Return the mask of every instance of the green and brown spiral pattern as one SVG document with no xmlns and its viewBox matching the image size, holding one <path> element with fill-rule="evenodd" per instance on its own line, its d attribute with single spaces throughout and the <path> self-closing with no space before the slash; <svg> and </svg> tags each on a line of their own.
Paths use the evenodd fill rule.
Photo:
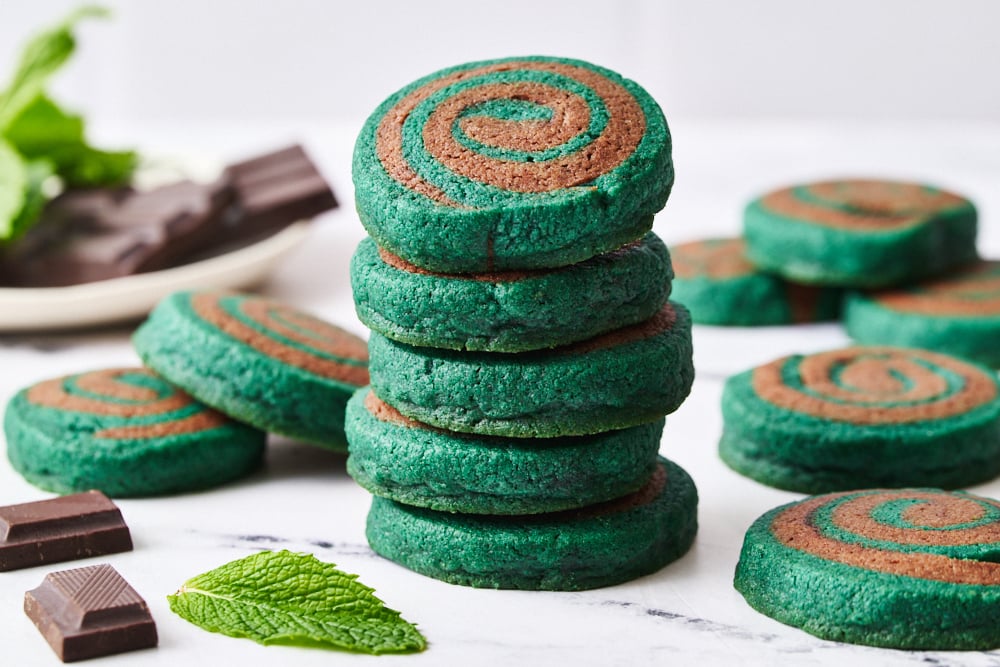
<svg viewBox="0 0 1000 667">
<path fill-rule="evenodd" d="M 100 425 L 93 433 L 94 437 L 104 439 L 145 439 L 196 433 L 225 426 L 231 423 L 227 418 L 199 403 L 149 370 L 140 368 L 123 368 L 93 371 L 44 381 L 27 389 L 27 399 L 30 404 L 55 409 L 63 413 L 82 413 L 96 419 Z M 63 415 L 68 423 L 77 419 L 71 415 Z"/>
<path fill-rule="evenodd" d="M 933 490 L 883 490 L 879 489 L 817 496 L 779 509 L 770 515 L 770 531 L 775 540 L 787 548 L 803 552 L 824 560 L 875 572 L 955 584 L 1000 586 L 1000 562 L 994 562 L 1000 554 L 1000 502 L 974 495 Z"/>
<path fill-rule="evenodd" d="M 741 238 L 712 238 L 680 244 L 671 247 L 671 258 L 676 278 L 681 279 L 692 279 L 705 278 L 717 280 L 723 280 L 752 275 L 758 271 L 745 257 L 745 241 Z"/>
<path fill-rule="evenodd" d="M 922 350 L 885 347 L 854 347 L 810 355 L 786 357 L 757 368 L 752 373 L 752 388 L 760 398 L 783 409 L 817 418 L 863 425 L 899 424 L 951 418 L 971 411 L 997 399 L 997 382 L 982 369 L 949 356 Z"/>
<path fill-rule="evenodd" d="M 647 122 L 662 123 L 659 118 L 649 119 L 634 91 L 602 69 L 571 61 L 529 58 L 471 64 L 439 73 L 411 89 L 387 109 L 377 125 L 374 149 L 385 172 L 398 184 L 444 206 L 480 208 L 486 200 L 497 206 L 529 202 L 532 195 L 580 187 L 591 187 L 597 179 L 616 170 L 635 152 L 647 131 Z"/>
<path fill-rule="evenodd" d="M 961 272 L 944 278 L 902 290 L 876 293 L 869 295 L 880 305 L 898 312 L 934 316 L 946 316 L 995 317 L 1000 315 L 1000 261 L 981 261 Z"/>
<path fill-rule="evenodd" d="M 862 232 L 874 232 L 905 228 L 925 223 L 930 219 L 950 209 L 959 209 L 971 206 L 967 200 L 955 194 L 922 184 L 876 180 L 836 180 L 789 187 L 765 194 L 759 202 L 763 211 L 791 219 L 827 227 Z"/>
<path fill-rule="evenodd" d="M 253 296 L 212 292 L 201 292 L 188 295 L 190 307 L 197 317 L 226 334 L 266 356 L 325 378 L 356 386 L 368 384 L 367 345 L 363 340 L 324 321 L 280 303 Z"/>
</svg>

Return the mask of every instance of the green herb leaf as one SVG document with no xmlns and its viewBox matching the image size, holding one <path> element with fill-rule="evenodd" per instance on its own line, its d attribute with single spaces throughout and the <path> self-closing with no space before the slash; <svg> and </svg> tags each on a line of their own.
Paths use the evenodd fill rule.
<svg viewBox="0 0 1000 667">
<path fill-rule="evenodd" d="M 84 141 L 84 123 L 82 117 L 65 111 L 49 98 L 43 94 L 37 97 L 19 113 L 6 129 L 4 133 L 8 141 L 14 145 L 24 155 L 37 155 L 54 145 L 78 144 Z"/>
<path fill-rule="evenodd" d="M 26 162 L 7 143 L 0 140 L 0 239 L 8 239 L 13 233 L 13 223 L 24 207 L 29 179 Z"/>
<path fill-rule="evenodd" d="M 86 6 L 78 9 L 68 16 L 63 22 L 51 29 L 39 33 L 25 45 L 21 58 L 10 83 L 0 99 L 0 131 L 4 130 L 12 121 L 42 93 L 48 78 L 67 61 L 75 49 L 76 43 L 73 30 L 80 20 L 93 17 L 106 17 L 110 14 L 107 9 L 94 6 Z"/>
<path fill-rule="evenodd" d="M 50 196 L 46 191 L 45 184 L 54 174 L 53 166 L 49 161 L 42 159 L 27 162 L 25 166 L 27 177 L 23 206 L 10 224 L 10 232 L 8 237 L 3 239 L 3 242 L 12 241 L 19 237 L 38 220 Z"/>
<path fill-rule="evenodd" d="M 39 216 L 49 197 L 44 190 L 44 184 L 53 174 L 52 164 L 45 160 L 25 160 L 8 144 L 0 138 L 0 245 L 10 241 L 21 235 Z"/>
<path fill-rule="evenodd" d="M 356 575 L 346 574 L 308 554 L 266 551 L 227 564 L 190 580 L 175 594 L 168 597 L 171 610 L 183 618 L 207 630 L 235 637 L 246 637 L 263 644 L 278 644 L 333 648 L 377 654 L 422 651 L 426 646 L 426 641 L 413 625 L 402 619 L 399 613 L 385 607 L 370 588 L 356 581 Z"/>
<path fill-rule="evenodd" d="M 87 144 L 84 137 L 84 123 L 81 116 L 67 112 L 45 95 L 40 95 L 14 119 L 6 131 L 5 137 L 24 157 L 45 159 L 51 162 L 67 187 L 96 187 L 122 184 L 129 180 L 137 164 L 137 156 L 134 151 L 110 152 L 96 149 Z"/>
</svg>

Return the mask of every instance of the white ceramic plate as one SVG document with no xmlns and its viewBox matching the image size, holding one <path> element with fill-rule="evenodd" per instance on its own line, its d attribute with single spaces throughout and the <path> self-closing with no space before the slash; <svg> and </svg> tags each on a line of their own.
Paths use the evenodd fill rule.
<svg viewBox="0 0 1000 667">
<path fill-rule="evenodd" d="M 281 259 L 302 242 L 309 232 L 309 222 L 299 222 L 257 243 L 215 257 L 169 269 L 68 287 L 42 288 L 0 288 L 0 332 L 76 328 L 141 318 L 163 297 L 177 290 L 203 288 L 235 289 L 252 287 L 263 281 Z"/>
</svg>

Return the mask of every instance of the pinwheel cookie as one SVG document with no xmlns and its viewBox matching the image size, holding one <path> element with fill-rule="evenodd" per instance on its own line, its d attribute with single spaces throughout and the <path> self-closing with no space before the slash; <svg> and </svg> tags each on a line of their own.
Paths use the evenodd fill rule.
<svg viewBox="0 0 1000 667">
<path fill-rule="evenodd" d="M 791 324 L 837 319 L 840 310 L 841 290 L 803 285 L 787 281 L 779 276 L 758 270 L 745 258 L 745 241 L 740 238 L 713 238 L 681 244 L 670 249 L 675 272 L 673 297 L 690 309 L 693 322 L 701 324 L 749 326 Z"/>
<path fill-rule="evenodd" d="M 845 310 L 845 323 L 850 336 L 860 342 L 870 344 L 901 345 L 926 348 L 957 355 L 994 367 L 1000 367 L 1000 260 L 977 262 L 954 274 L 941 279 L 891 291 L 856 293 L 849 296 Z"/>
<path fill-rule="evenodd" d="M 930 489 L 866 490 L 813 497 L 772 510 L 757 520 L 747 533 L 735 576 L 735 586 L 753 608 L 779 621 L 830 640 L 893 648 L 940 650 L 954 649 L 987 650 L 1000 647 L 1000 627 L 996 622 L 1000 604 L 1000 502 L 960 492 L 951 493 Z"/>
<path fill-rule="evenodd" d="M 517 354 L 460 352 L 416 347 L 393 341 L 373 332 L 370 341 L 372 387 L 381 399 L 412 419 L 454 431 L 520 438 L 591 434 L 655 421 L 678 408 L 690 391 L 693 376 L 690 317 L 684 307 L 669 301 L 655 316 L 643 322 L 578 343 L 549 350 Z"/>
<path fill-rule="evenodd" d="M 201 401 L 241 421 L 260 428 L 335 449 L 346 450 L 343 426 L 345 406 L 353 391 L 368 383 L 366 342 L 326 322 L 276 302 L 255 296 L 218 292 L 178 292 L 164 299 L 132 337 L 135 347 L 145 364 Z"/>
<path fill-rule="evenodd" d="M 353 170 L 357 205 L 362 224 L 381 247 L 417 266 L 438 272 L 457 273 L 557 267 L 579 262 L 641 237 L 652 226 L 652 215 L 664 206 L 673 182 L 670 136 L 661 109 L 639 85 L 603 68 L 577 60 L 533 56 L 469 63 L 430 74 L 392 95 L 367 119 L 355 147 Z"/>
<path fill-rule="evenodd" d="M 722 459 L 735 470 L 762 483 L 789 490 L 811 493 L 882 486 L 927 486 L 957 488 L 989 480 L 1000 472 L 1000 393 L 995 375 L 987 369 L 949 356 L 924 350 L 862 346 L 803 356 L 785 357 L 728 379 L 722 397 L 724 427 L 719 450 Z"/>
<path fill-rule="evenodd" d="M 650 478 L 640 490 L 622 498 L 576 510 L 530 516 L 506 517 L 453 514 L 404 505 L 385 498 L 375 497 L 368 517 L 367 534 L 372 550 L 412 570 L 448 582 L 476 587 L 542 590 L 581 590 L 616 584 L 654 572 L 682 555 L 691 547 L 697 528 L 697 493 L 691 478 L 678 466 L 660 457 Z"/>
<path fill-rule="evenodd" d="M 110 496 L 144 496 L 180 492 L 213 486 L 243 476 L 261 463 L 266 433 L 232 421 L 203 405 L 147 369 L 127 368 L 95 371 L 40 382 L 18 393 L 7 406 L 4 424 L 7 441 L 7 454 L 14 468 L 30 482 L 46 490 L 67 493 L 98 489 Z"/>
<path fill-rule="evenodd" d="M 757 267 L 803 283 L 851 287 L 884 287 L 936 275 L 974 260 L 977 256 L 975 246 L 978 213 L 970 201 L 960 196 L 929 185 L 877 180 L 842 180 L 805 184 L 773 191 L 751 202 L 745 210 L 744 227 L 748 258 Z"/>
<path fill-rule="evenodd" d="M 438 429 L 403 416 L 366 388 L 359 391 L 348 404 L 346 428 L 351 447 L 347 467 L 352 477 L 371 493 L 403 503 L 442 511 L 484 514 L 513 515 L 558 511 L 606 501 L 633 492 L 645 483 L 654 465 L 664 423 L 663 419 L 630 428 L 587 436 L 541 439 L 508 438 L 466 435 Z"/>
<path fill-rule="evenodd" d="M 664 306 L 670 293 L 672 273 L 669 255 L 663 242 L 651 231 L 641 240 L 583 262 L 561 269 L 457 275 L 433 273 L 419 268 L 378 247 L 370 238 L 361 242 L 351 262 L 351 277 L 358 317 L 373 330 L 395 340 L 413 345 L 475 351 L 521 352 L 572 343 L 648 319 Z"/>
</svg>

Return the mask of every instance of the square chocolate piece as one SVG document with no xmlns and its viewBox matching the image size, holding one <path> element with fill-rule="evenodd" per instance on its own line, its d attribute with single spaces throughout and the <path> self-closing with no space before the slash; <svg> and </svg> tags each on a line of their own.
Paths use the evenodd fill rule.
<svg viewBox="0 0 1000 667">
<path fill-rule="evenodd" d="M 143 599 L 108 563 L 47 574 L 39 587 L 25 593 L 24 609 L 62 662 L 70 662 L 134 650 L 155 647 L 158 640 L 155 624 Z"/>
<path fill-rule="evenodd" d="M 47 500 L 0 507 L 0 572 L 51 563 L 129 551 L 133 548 L 130 533 L 117 506 L 100 491 L 90 491 Z"/>
</svg>

